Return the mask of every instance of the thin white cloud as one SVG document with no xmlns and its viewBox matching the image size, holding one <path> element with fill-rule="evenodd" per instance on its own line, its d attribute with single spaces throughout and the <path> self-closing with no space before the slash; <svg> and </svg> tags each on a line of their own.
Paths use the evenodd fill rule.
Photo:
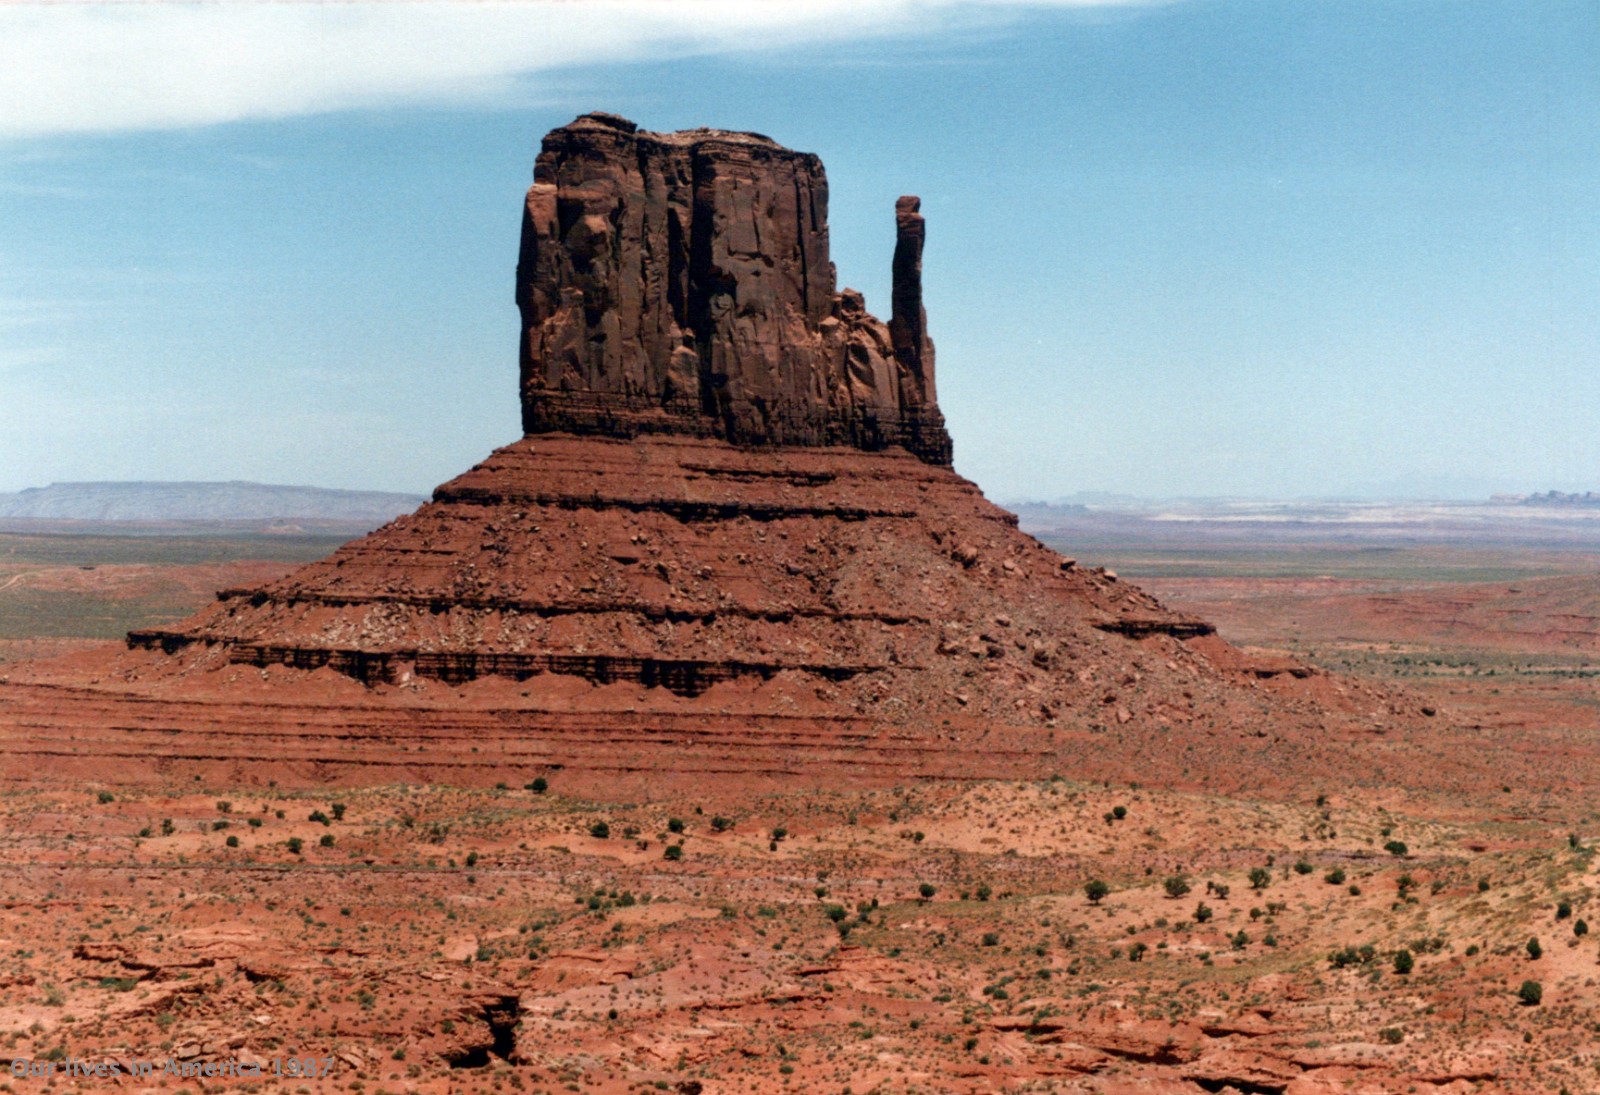
<svg viewBox="0 0 1600 1095">
<path fill-rule="evenodd" d="M 184 127 L 405 103 L 497 101 L 530 79 L 576 66 L 696 53 L 735 52 L 826 41 L 923 33 L 1024 7 L 1119 8 L 1145 6 L 1162 0 L 681 0 L 539 0 L 490 3 L 41 4 L 0 6 L 0 138 Z"/>
</svg>

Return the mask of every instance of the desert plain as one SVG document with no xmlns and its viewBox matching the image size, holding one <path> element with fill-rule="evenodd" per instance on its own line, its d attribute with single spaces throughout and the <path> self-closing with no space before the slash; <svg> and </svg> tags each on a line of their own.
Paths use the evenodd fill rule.
<svg viewBox="0 0 1600 1095">
<path fill-rule="evenodd" d="M 469 713 L 498 703 L 492 681 L 452 688 L 462 727 L 427 727 L 394 749 L 416 751 L 415 778 L 368 779 L 350 767 L 275 766 L 269 735 L 253 764 L 195 754 L 160 762 L 40 755 L 25 708 L 0 712 L 0 862 L 7 880 L 0 908 L 0 1030 L 9 1058 L 61 1071 L 6 1078 L 7 1090 L 702 1092 L 831 1091 L 1195 1093 L 1588 1092 L 1600 1087 L 1595 791 L 1600 541 L 1582 520 L 1547 528 L 1517 515 L 1465 529 L 1447 520 L 1288 522 L 1122 518 L 1022 508 L 1025 529 L 1086 567 L 1107 566 L 1179 611 L 1211 620 L 1258 665 L 1307 664 L 1325 689 L 1356 681 L 1425 714 L 1311 735 L 1262 722 L 1124 720 L 1055 739 L 1029 779 L 847 775 L 696 771 L 692 779 L 632 779 L 503 753 Z M 0 676 L 20 679 L 203 607 L 217 588 L 263 582 L 331 549 L 339 534 L 300 530 L 12 526 L 0 538 Z M 287 670 L 311 693 L 362 688 L 333 672 Z M 706 694 L 736 716 L 748 685 L 733 681 Z M 173 1075 L 206 1062 L 231 1062 L 246 1075 Z M 70 1062 L 120 1068 L 112 1079 L 68 1075 Z M 1286 674 L 1261 674 L 1259 688 L 1304 686 Z"/>
</svg>

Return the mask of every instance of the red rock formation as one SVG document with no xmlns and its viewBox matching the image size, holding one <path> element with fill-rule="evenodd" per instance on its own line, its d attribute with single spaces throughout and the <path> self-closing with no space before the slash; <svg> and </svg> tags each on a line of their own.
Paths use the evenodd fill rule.
<svg viewBox="0 0 1600 1095">
<path fill-rule="evenodd" d="M 828 238 L 826 177 L 820 160 L 754 134 L 701 129 L 669 134 L 646 133 L 613 114 L 588 114 L 546 136 L 526 204 L 516 291 L 525 331 L 520 365 L 525 433 L 560 431 L 615 436 L 661 431 L 721 438 L 740 444 L 847 445 L 873 450 L 900 444 L 929 463 L 949 464 L 952 448 L 934 397 L 932 346 L 925 336 L 919 276 L 923 229 L 917 198 L 901 198 L 897 206 L 899 238 L 894 257 L 894 332 L 867 312 L 859 292 L 836 292 Z"/>
<path fill-rule="evenodd" d="M 923 225 L 916 197 L 898 201 L 892 324 L 871 317 L 858 292 L 833 290 L 821 163 L 760 136 L 703 130 L 655 136 L 611 116 L 589 115 L 547 137 L 527 206 L 517 286 L 523 321 L 523 410 L 529 434 L 438 489 L 430 503 L 314 564 L 256 588 L 225 591 L 211 608 L 172 626 L 135 632 L 117 657 L 97 657 L 4 695 L 27 729 L 11 755 L 62 755 L 58 744 L 161 767 L 182 757 L 233 766 L 263 747 L 314 772 L 466 773 L 481 761 L 443 752 L 424 763 L 394 741 L 468 741 L 528 770 L 555 764 L 659 774 L 667 756 L 685 780 L 700 772 L 877 776 L 1022 774 L 1055 764 L 1069 735 L 1143 737 L 1173 764 L 1167 733 L 1222 721 L 1324 728 L 1331 700 L 1370 715 L 1383 699 L 1300 672 L 1262 671 L 1198 621 L 1172 613 L 1133 586 L 1050 553 L 950 468 L 920 290 Z"/>
</svg>

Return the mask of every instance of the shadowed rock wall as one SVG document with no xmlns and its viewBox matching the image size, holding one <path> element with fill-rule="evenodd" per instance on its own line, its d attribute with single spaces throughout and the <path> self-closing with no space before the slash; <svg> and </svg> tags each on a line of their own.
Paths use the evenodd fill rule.
<svg viewBox="0 0 1600 1095">
<path fill-rule="evenodd" d="M 788 149 L 761 135 L 704 129 L 657 135 L 613 115 L 588 114 L 546 136 L 525 208 L 516 296 L 522 315 L 521 393 L 525 433 L 557 431 L 624 437 L 658 431 L 721 438 L 744 445 L 849 445 L 872 451 L 899 444 L 930 464 L 950 464 L 951 444 L 936 402 L 920 275 L 924 226 L 916 197 L 898 201 L 892 326 L 870 315 L 856 290 L 836 291 L 828 240 L 826 176 L 818 157 Z"/>
</svg>

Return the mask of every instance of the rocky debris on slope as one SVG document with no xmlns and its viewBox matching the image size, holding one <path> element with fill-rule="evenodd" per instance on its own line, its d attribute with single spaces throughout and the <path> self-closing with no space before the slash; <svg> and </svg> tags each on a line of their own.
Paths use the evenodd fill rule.
<svg viewBox="0 0 1600 1095">
<path fill-rule="evenodd" d="M 849 445 L 872 450 L 900 444 L 930 463 L 949 464 L 952 448 L 934 397 L 933 350 L 922 306 L 921 261 L 924 227 L 917 197 L 897 202 L 891 325 L 869 315 L 860 292 L 837 289 L 829 249 L 826 176 L 819 157 L 790 150 L 761 135 L 705 129 L 663 134 L 647 132 L 614 115 L 593 112 L 546 136 L 526 203 L 516 287 L 524 327 L 521 378 L 524 432 L 562 431 L 612 436 L 664 431 L 722 438 L 741 444 Z"/>
</svg>

